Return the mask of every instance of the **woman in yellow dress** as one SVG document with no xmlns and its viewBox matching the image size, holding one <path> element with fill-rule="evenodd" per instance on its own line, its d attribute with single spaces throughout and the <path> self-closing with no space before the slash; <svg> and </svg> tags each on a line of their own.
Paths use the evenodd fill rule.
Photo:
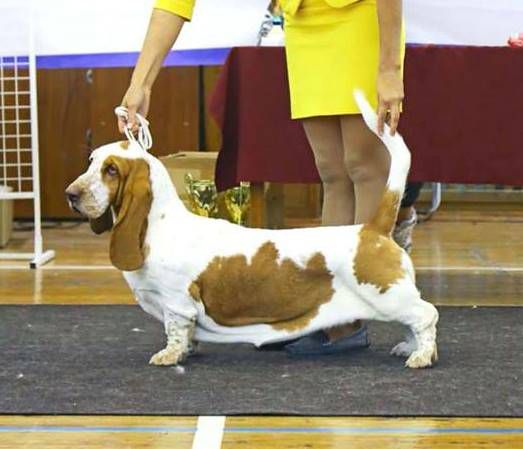
<svg viewBox="0 0 523 449">
<path fill-rule="evenodd" d="M 301 120 L 314 155 L 324 192 L 322 225 L 340 225 L 364 223 L 370 220 L 375 212 L 384 189 L 390 165 L 388 154 L 381 142 L 365 125 L 352 96 L 354 88 L 362 88 L 378 112 L 380 133 L 387 119 L 391 125 L 391 133 L 396 133 L 403 97 L 403 73 L 404 41 L 402 27 L 402 0 L 280 0 L 279 5 L 283 11 L 285 22 L 285 42 L 291 99 L 292 118 Z M 136 127 L 135 111 L 147 116 L 151 89 L 165 57 L 174 44 L 185 21 L 191 20 L 195 0 L 156 0 L 143 48 L 122 104 L 130 110 L 128 124 L 119 119 L 120 132 L 126 126 Z M 359 322 L 349 326 L 320 332 L 287 346 L 288 351 L 297 354 L 318 354 L 338 352 L 368 345 L 366 330 Z"/>
</svg>

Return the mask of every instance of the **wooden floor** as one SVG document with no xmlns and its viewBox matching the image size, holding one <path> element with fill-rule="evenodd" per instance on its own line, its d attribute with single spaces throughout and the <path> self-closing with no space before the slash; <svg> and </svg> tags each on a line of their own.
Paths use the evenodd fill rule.
<svg viewBox="0 0 523 449">
<path fill-rule="evenodd" d="M 258 449 L 407 448 L 411 449 L 476 448 L 523 448 L 523 419 L 331 418 L 249 417 L 226 418 L 221 445 L 211 438 L 202 445 L 194 437 L 199 422 L 197 417 L 61 416 L 0 416 L 0 449 L 43 448 L 109 448 L 113 449 L 138 448 Z M 420 281 L 431 286 L 434 295 L 429 300 L 441 305 L 523 306 L 523 210 L 491 210 L 483 208 L 458 211 L 441 211 L 432 221 L 419 225 L 416 230 L 413 257 Z M 97 237 L 90 234 L 87 226 L 68 224 L 44 231 L 46 246 L 57 251 L 56 260 L 41 269 L 29 272 L 25 263 L 0 262 L 0 304 L 125 304 L 134 302 L 119 272 L 111 267 L 107 255 L 108 236 Z M 17 230 L 8 250 L 29 249 L 31 232 Z M 208 431 L 201 427 L 200 436 Z"/>
<path fill-rule="evenodd" d="M 523 445 L 523 419 L 469 419 L 349 418 L 243 417 L 231 417 L 226 419 L 221 449 L 455 449 L 521 449 Z M 197 422 L 196 418 L 182 417 L 139 417 L 117 416 L 100 417 L 86 416 L 45 416 L 37 417 L 5 416 L 0 418 L 0 449 L 36 448 L 41 449 L 124 449 L 191 449 Z M 211 442 L 205 449 L 215 449 Z"/>
</svg>

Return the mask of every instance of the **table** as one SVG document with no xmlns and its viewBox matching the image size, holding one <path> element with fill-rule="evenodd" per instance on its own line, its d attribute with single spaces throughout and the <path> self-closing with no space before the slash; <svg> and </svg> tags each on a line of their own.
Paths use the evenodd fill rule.
<svg viewBox="0 0 523 449">
<path fill-rule="evenodd" d="M 409 46 L 406 53 L 405 76 L 406 99 L 400 129 L 413 154 L 410 181 L 457 183 L 523 185 L 523 84 L 520 77 L 523 72 L 523 50 L 504 47 L 416 46 Z M 243 181 L 254 183 L 255 192 L 260 193 L 260 183 L 315 183 L 319 181 L 312 154 L 300 122 L 290 120 L 290 109 L 284 49 L 279 47 L 243 47 L 232 49 L 221 72 L 208 108 L 222 130 L 223 141 L 216 168 L 216 180 L 219 189 L 224 189 Z"/>
</svg>

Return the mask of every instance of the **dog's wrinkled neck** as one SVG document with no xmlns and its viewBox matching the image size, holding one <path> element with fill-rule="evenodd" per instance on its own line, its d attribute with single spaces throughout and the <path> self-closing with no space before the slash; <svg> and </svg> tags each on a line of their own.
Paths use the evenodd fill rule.
<svg viewBox="0 0 523 449">
<path fill-rule="evenodd" d="M 151 186 L 153 199 L 149 216 L 149 223 L 160 223 L 164 221 L 166 217 L 170 217 L 175 218 L 178 223 L 191 216 L 179 197 L 168 173 L 161 161 L 152 158 L 149 162 Z"/>
</svg>

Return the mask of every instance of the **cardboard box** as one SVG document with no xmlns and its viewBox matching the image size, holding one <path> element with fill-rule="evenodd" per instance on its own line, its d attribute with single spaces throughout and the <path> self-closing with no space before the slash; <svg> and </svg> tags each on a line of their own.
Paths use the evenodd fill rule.
<svg viewBox="0 0 523 449">
<path fill-rule="evenodd" d="M 5 247 L 8 243 L 11 237 L 13 225 L 13 200 L 8 199 L 0 200 L 0 247 Z M 0 186 L 0 193 L 4 193 L 11 192 L 13 188 L 6 186 Z"/>
<path fill-rule="evenodd" d="M 217 152 L 195 152 L 182 152 L 159 158 L 166 167 L 173 183 L 180 198 L 185 202 L 187 198 L 184 180 L 186 173 L 190 173 L 195 180 L 214 180 L 216 162 L 218 154 Z"/>
</svg>

